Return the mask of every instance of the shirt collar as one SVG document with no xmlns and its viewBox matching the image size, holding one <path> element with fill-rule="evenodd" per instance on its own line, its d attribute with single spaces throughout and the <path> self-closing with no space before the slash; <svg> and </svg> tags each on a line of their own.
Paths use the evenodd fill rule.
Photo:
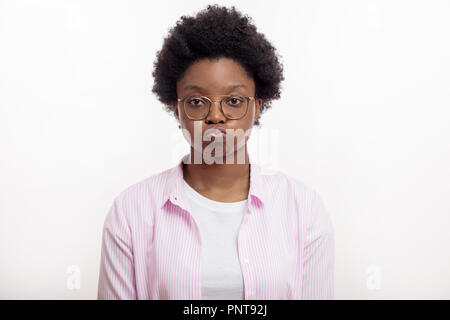
<svg viewBox="0 0 450 320">
<path fill-rule="evenodd" d="M 179 206 L 183 209 L 187 210 L 188 207 L 184 192 L 183 177 L 183 163 L 187 163 L 190 155 L 189 153 L 183 156 L 176 166 L 170 169 L 168 175 L 165 186 L 164 187 L 161 207 L 164 207 L 168 201 Z M 266 191 L 262 182 L 261 181 L 261 167 L 252 161 L 250 155 L 248 155 L 250 166 L 250 183 L 248 200 L 250 200 L 248 205 L 253 205 L 259 208 L 259 207 L 263 206 L 266 199 Z"/>
</svg>

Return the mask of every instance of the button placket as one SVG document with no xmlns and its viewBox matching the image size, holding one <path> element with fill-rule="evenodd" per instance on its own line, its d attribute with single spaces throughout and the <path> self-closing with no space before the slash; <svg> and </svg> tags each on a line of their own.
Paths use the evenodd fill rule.
<svg viewBox="0 0 450 320">
<path fill-rule="evenodd" d="M 240 251 L 241 262 L 243 262 L 242 267 L 242 271 L 245 279 L 248 279 L 249 270 L 250 266 L 250 262 L 248 254 L 248 253 L 245 248 L 244 250 L 242 247 L 246 248 L 246 245 L 242 245 L 247 241 L 247 237 L 245 233 L 245 226 L 247 223 L 247 219 L 250 217 L 244 216 L 242 223 L 239 230 L 240 234 L 240 245 L 241 253 Z M 249 286 L 248 280 L 244 280 L 244 284 L 246 288 L 245 290 L 246 292 L 246 298 L 249 299 L 254 297 L 254 292 L 253 288 Z M 251 213 L 251 209 L 247 206 L 246 212 L 247 214 Z"/>
</svg>

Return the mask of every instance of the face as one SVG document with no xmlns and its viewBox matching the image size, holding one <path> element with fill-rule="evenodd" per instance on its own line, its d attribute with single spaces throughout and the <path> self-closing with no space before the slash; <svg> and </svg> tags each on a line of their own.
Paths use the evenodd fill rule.
<svg viewBox="0 0 450 320">
<path fill-rule="evenodd" d="M 236 152 L 245 146 L 249 137 L 249 133 L 260 111 L 262 99 L 253 99 L 249 101 L 247 112 L 241 119 L 229 119 L 220 111 L 220 97 L 215 96 L 233 94 L 254 97 L 255 93 L 255 84 L 253 79 L 247 75 L 244 68 L 237 62 L 228 58 L 221 58 L 216 60 L 203 59 L 195 62 L 187 69 L 183 77 L 177 83 L 177 96 L 181 99 L 195 95 L 207 96 L 212 102 L 209 114 L 202 120 L 191 120 L 186 114 L 181 103 L 174 104 L 175 115 L 177 118 L 186 137 L 192 148 L 198 151 L 199 145 L 194 144 L 194 128 L 201 128 L 200 136 L 201 144 L 201 148 L 205 154 L 209 147 L 210 153 L 214 158 L 215 154 L 214 144 L 220 144 L 223 156 Z M 209 141 L 204 135 L 207 131 L 214 127 L 220 127 L 227 130 L 227 136 L 216 138 L 212 137 Z M 234 139 L 233 148 L 227 147 L 226 139 L 230 141 Z M 235 136 L 233 137 L 229 136 L 232 131 Z M 243 131 L 247 134 L 242 135 Z M 198 137 L 198 130 L 196 134 Z"/>
</svg>

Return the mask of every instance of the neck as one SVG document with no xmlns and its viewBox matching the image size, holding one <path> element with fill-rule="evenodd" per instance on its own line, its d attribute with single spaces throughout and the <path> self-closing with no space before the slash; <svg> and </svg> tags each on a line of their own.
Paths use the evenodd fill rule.
<svg viewBox="0 0 450 320">
<path fill-rule="evenodd" d="M 184 180 L 191 186 L 198 191 L 202 191 L 207 194 L 220 194 L 224 195 L 223 198 L 228 198 L 226 191 L 231 198 L 231 194 L 243 194 L 248 193 L 249 185 L 250 166 L 248 156 L 246 145 L 245 146 L 245 163 L 238 163 L 237 158 L 237 150 L 233 155 L 234 160 L 231 164 L 227 164 L 224 156 L 223 163 L 206 164 L 203 160 L 200 164 L 194 164 L 194 152 L 198 152 L 191 146 L 190 159 L 191 159 L 190 164 L 183 164 L 183 170 Z"/>
</svg>

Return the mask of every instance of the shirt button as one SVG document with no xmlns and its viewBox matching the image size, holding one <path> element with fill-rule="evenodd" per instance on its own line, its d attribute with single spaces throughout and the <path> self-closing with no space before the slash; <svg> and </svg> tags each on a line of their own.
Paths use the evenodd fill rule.
<svg viewBox="0 0 450 320">
<path fill-rule="evenodd" d="M 245 258 L 244 261 L 246 264 L 249 264 L 249 259 Z"/>
</svg>

